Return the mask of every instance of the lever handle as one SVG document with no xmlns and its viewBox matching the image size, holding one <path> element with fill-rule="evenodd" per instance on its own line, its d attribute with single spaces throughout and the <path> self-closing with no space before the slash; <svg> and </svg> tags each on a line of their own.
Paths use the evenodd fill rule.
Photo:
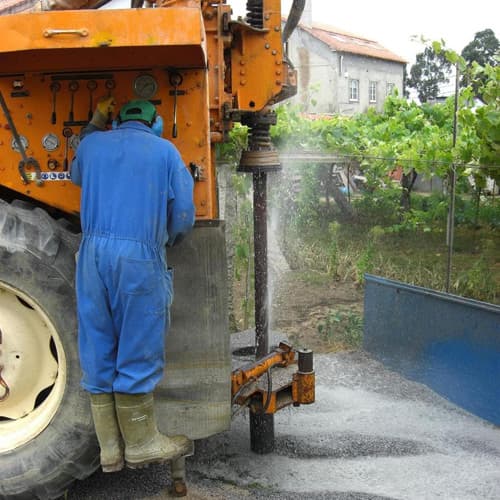
<svg viewBox="0 0 500 500">
<path fill-rule="evenodd" d="M 61 35 L 76 35 L 82 37 L 87 37 L 89 33 L 88 29 L 84 28 L 82 29 L 45 29 L 43 33 L 44 37 L 48 38 Z"/>
<path fill-rule="evenodd" d="M 177 138 L 177 91 L 177 86 L 175 86 L 174 89 L 174 96 L 173 117 L 173 121 L 172 136 L 173 138 Z"/>
</svg>

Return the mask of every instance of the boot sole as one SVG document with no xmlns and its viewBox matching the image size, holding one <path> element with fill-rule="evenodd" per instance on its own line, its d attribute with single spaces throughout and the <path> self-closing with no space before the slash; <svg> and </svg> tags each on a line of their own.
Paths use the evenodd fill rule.
<svg viewBox="0 0 500 500">
<path fill-rule="evenodd" d="M 125 464 L 123 460 L 121 460 L 121 461 L 114 464 L 107 465 L 103 465 L 101 464 L 102 471 L 105 473 L 119 472 L 120 471 L 124 468 Z"/>
<path fill-rule="evenodd" d="M 131 461 L 126 458 L 125 463 L 126 467 L 132 469 L 139 469 L 148 467 L 151 464 L 160 464 L 169 461 L 179 459 L 177 458 L 192 456 L 194 453 L 194 444 L 191 440 L 187 445 L 171 456 L 154 457 L 154 458 L 143 460 L 137 462 Z"/>
</svg>

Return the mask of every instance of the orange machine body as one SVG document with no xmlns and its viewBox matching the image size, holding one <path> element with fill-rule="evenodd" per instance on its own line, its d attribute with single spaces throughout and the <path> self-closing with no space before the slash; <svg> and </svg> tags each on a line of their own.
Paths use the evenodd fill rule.
<svg viewBox="0 0 500 500">
<path fill-rule="evenodd" d="M 19 193 L 68 214 L 77 214 L 79 210 L 79 189 L 71 183 L 69 165 L 79 142 L 79 135 L 100 97 L 112 94 L 119 106 L 136 97 L 151 100 L 164 120 L 164 137 L 172 141 L 180 151 L 186 165 L 196 175 L 195 198 L 198 219 L 216 219 L 218 215 L 216 188 L 214 144 L 225 140 L 235 118 L 240 112 L 255 112 L 279 100 L 284 88 L 290 84 L 291 71 L 283 60 L 280 23 L 280 0 L 263 0 L 263 28 L 255 28 L 243 22 L 231 20 L 231 8 L 223 1 L 177 0 L 162 8 L 145 9 L 59 11 L 0 16 L 0 31 L 3 39 L 0 45 L 0 88 L 10 117 L 0 110 L 0 188 L 12 193 Z M 38 174 L 31 164 L 24 165 L 24 180 L 19 168 L 22 155 L 8 118 L 14 126 L 27 156 L 35 159 L 41 168 Z"/>
</svg>

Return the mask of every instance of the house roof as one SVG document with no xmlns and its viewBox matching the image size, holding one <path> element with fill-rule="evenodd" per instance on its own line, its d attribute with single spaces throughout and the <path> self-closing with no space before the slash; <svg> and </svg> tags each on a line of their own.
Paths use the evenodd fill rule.
<svg viewBox="0 0 500 500">
<path fill-rule="evenodd" d="M 311 27 L 299 24 L 300 28 L 326 44 L 334 51 L 361 55 L 386 60 L 403 63 L 408 63 L 405 59 L 392 52 L 384 47 L 376 41 L 329 26 L 314 23 Z"/>
</svg>

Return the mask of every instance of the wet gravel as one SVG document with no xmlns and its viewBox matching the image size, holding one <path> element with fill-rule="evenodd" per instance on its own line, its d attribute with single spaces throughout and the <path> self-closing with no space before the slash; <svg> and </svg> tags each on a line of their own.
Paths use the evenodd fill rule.
<svg viewBox="0 0 500 500">
<path fill-rule="evenodd" d="M 425 386 L 405 379 L 362 352 L 316 355 L 315 366 L 317 377 L 316 404 L 283 410 L 275 416 L 276 451 L 267 455 L 257 455 L 250 451 L 248 417 L 243 413 L 235 417 L 230 431 L 196 443 L 196 455 L 187 460 L 189 499 L 351 499 L 368 500 L 397 499 L 498 500 L 500 496 L 500 429 L 472 415 L 443 399 Z M 67 500 L 169 499 L 170 478 L 167 466 L 152 466 L 142 471 L 127 470 L 114 474 L 96 473 L 86 480 L 77 482 L 68 493 Z"/>
</svg>

